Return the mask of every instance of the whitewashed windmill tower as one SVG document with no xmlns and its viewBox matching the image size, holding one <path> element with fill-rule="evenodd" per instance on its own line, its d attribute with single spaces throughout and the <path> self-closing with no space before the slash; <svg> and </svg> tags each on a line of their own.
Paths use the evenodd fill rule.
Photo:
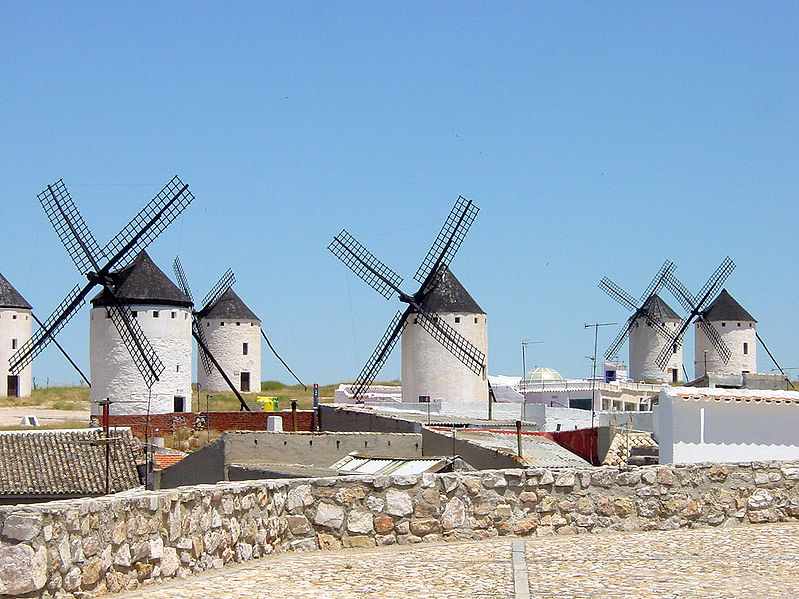
<svg viewBox="0 0 799 599">
<path fill-rule="evenodd" d="M 402 354 L 402 402 L 417 402 L 420 396 L 427 396 L 433 399 L 440 398 L 445 401 L 463 403 L 488 402 L 488 388 L 484 377 L 475 373 L 435 339 L 420 325 L 414 312 L 402 332 L 401 350 Z M 488 343 L 486 314 L 450 270 L 443 266 L 437 284 L 427 297 L 425 305 L 481 352 L 487 356 Z"/>
<path fill-rule="evenodd" d="M 131 264 L 116 273 L 115 299 L 105 289 L 91 300 L 90 327 L 91 400 L 93 409 L 98 401 L 109 397 L 114 403 L 112 409 L 114 414 L 146 414 L 149 408 L 150 413 L 163 413 L 191 411 L 192 354 L 191 301 L 164 273 L 143 250 Z M 145 383 L 110 315 L 109 308 L 116 301 L 120 301 L 128 308 L 165 367 L 150 391 Z"/>
<path fill-rule="evenodd" d="M 641 379 L 665 382 L 675 382 L 682 381 L 683 350 L 681 345 L 672 345 L 672 350 L 665 368 L 661 368 L 656 362 L 657 357 L 662 350 L 669 337 L 677 331 L 682 323 L 680 316 L 657 294 L 653 294 L 643 305 L 647 315 L 637 317 L 630 332 L 629 351 L 629 362 L 630 376 L 635 379 Z"/>
<path fill-rule="evenodd" d="M 90 356 L 92 369 L 91 414 L 100 414 L 100 406 L 95 402 L 108 398 L 116 402 L 110 407 L 113 414 L 140 414 L 191 409 L 191 342 L 185 331 L 191 331 L 190 310 L 191 303 L 151 261 L 143 251 L 195 199 L 187 185 L 174 176 L 145 207 L 115 236 L 103 247 L 99 246 L 71 198 L 62 179 L 48 186 L 37 196 L 52 225 L 79 272 L 88 281 L 72 289 L 30 339 L 10 359 L 11 374 L 19 374 L 48 345 L 79 310 L 90 293 L 98 286 L 102 291 L 94 300 L 90 330 Z M 144 328 L 158 336 L 159 350 L 165 353 L 166 360 L 162 361 L 145 333 Z M 138 382 L 133 381 L 138 371 Z"/>
<path fill-rule="evenodd" d="M 605 354 L 605 359 L 614 360 L 624 341 L 629 337 L 629 376 L 638 380 L 642 379 L 666 382 L 676 382 L 682 380 L 682 345 L 668 342 L 680 327 L 682 321 L 679 316 L 657 293 L 665 283 L 675 267 L 672 262 L 666 261 L 638 300 L 605 276 L 598 286 L 624 307 L 633 312 Z M 657 361 L 659 355 L 664 352 L 667 343 L 671 348 L 666 362 L 662 367 Z"/>
<path fill-rule="evenodd" d="M 208 347 L 240 392 L 246 393 L 260 391 L 261 371 L 261 321 L 234 291 L 230 286 L 217 300 L 203 309 L 199 314 L 200 326 L 204 331 Z M 198 368 L 198 380 L 202 389 L 212 391 L 227 391 L 227 385 L 218 370 L 213 369 L 208 376 L 203 368 Z"/>
<path fill-rule="evenodd" d="M 16 374 L 12 374 L 10 370 L 10 358 L 18 349 L 31 338 L 32 330 L 32 307 L 12 285 L 0 273 L 0 397 L 11 396 L 25 397 L 30 396 L 32 385 L 32 365 L 28 365 Z"/>
<path fill-rule="evenodd" d="M 360 400 L 377 375 L 399 339 L 403 335 L 403 401 L 418 401 L 418 395 L 430 395 L 450 401 L 469 402 L 488 402 L 486 318 L 484 313 L 448 269 L 479 210 L 471 201 L 461 196 L 456 202 L 431 248 L 414 276 L 420 287 L 411 296 L 400 289 L 403 279 L 374 256 L 344 229 L 336 236 L 327 248 L 357 275 L 387 299 L 396 293 L 401 301 L 409 305 L 404 312 L 397 312 L 371 356 L 351 387 L 356 401 Z M 448 358 L 454 358 L 463 365 L 465 369 L 455 370 Z M 432 372 L 439 367 L 445 372 L 438 377 Z M 423 341 L 421 329 L 430 338 Z M 460 322 L 465 317 L 471 318 L 470 322 Z M 413 374 L 414 366 L 422 370 Z M 412 328 L 407 337 L 403 331 Z M 439 308 L 452 312 L 439 312 Z"/>
<path fill-rule="evenodd" d="M 707 372 L 732 373 L 756 373 L 756 319 L 736 301 L 726 290 L 722 290 L 716 298 L 701 314 L 702 320 L 697 322 L 695 328 L 695 377 L 701 377 Z M 729 352 L 729 356 L 724 360 L 723 350 L 719 351 L 719 344 L 711 340 L 707 333 L 707 327 L 701 326 L 699 322 L 706 322 L 714 331 L 721 343 Z"/>
</svg>

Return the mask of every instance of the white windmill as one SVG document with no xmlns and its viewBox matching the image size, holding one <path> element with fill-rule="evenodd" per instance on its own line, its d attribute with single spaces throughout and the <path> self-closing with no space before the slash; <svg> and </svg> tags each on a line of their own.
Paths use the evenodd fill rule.
<svg viewBox="0 0 799 599">
<path fill-rule="evenodd" d="M 598 286 L 619 303 L 633 313 L 605 353 L 605 359 L 613 360 L 629 335 L 629 375 L 634 379 L 676 382 L 682 380 L 682 345 L 669 344 L 669 340 L 683 323 L 679 316 L 657 293 L 666 283 L 668 277 L 675 267 L 672 262 L 666 261 L 638 300 L 605 276 Z M 666 363 L 662 366 L 656 361 L 668 343 L 671 347 Z"/>
<path fill-rule="evenodd" d="M 695 377 L 700 377 L 708 372 L 731 373 L 756 373 L 756 344 L 757 338 L 755 318 L 736 301 L 726 290 L 722 289 L 720 293 L 710 305 L 700 313 L 702 320 L 715 331 L 715 335 L 711 333 L 713 339 L 719 338 L 720 343 L 712 341 L 706 332 L 707 328 L 697 322 L 695 328 Z"/>
<path fill-rule="evenodd" d="M 144 250 L 194 199 L 187 185 L 174 176 L 145 207 L 115 236 L 103 247 L 99 246 L 71 198 L 62 180 L 48 186 L 37 197 L 77 270 L 88 280 L 83 286 L 76 285 L 30 339 L 10 358 L 10 373 L 17 375 L 48 345 L 79 310 L 90 293 L 98 286 L 102 291 L 95 299 L 90 337 L 93 384 L 91 394 L 93 415 L 101 412 L 97 401 L 111 399 L 113 413 L 173 412 L 176 407 L 189 411 L 191 398 L 190 338 L 185 331 L 190 331 L 190 302 L 149 259 Z M 156 342 L 160 351 L 165 353 L 166 363 L 160 359 L 144 330 L 157 335 L 168 332 Z M 147 312 L 139 318 L 138 311 Z"/>
<path fill-rule="evenodd" d="M 400 289 L 403 279 L 379 260 L 343 229 L 328 247 L 331 252 L 367 283 L 387 299 L 396 293 L 401 301 L 409 305 L 404 312 L 397 312 L 378 345 L 352 386 L 352 393 L 360 401 L 402 335 L 403 339 L 402 365 L 403 379 L 403 401 L 417 401 L 420 395 L 429 395 L 449 401 L 486 403 L 488 399 L 486 316 L 448 268 L 479 210 L 469 199 L 459 197 L 431 248 L 414 276 L 420 287 L 411 296 Z"/>
<path fill-rule="evenodd" d="M 30 339 L 32 332 L 32 307 L 12 285 L 0 273 L 0 396 L 25 397 L 30 396 L 32 384 L 32 368 L 30 364 L 15 374 L 11 373 L 9 364 L 11 356 L 25 343 Z"/>
<path fill-rule="evenodd" d="M 191 411 L 192 354 L 191 301 L 165 274 L 143 250 L 131 264 L 116 273 L 115 298 L 105 289 L 91 300 L 93 307 L 90 313 L 90 358 L 92 385 L 91 390 L 92 408 L 105 397 L 113 400 L 112 408 L 115 414 L 167 413 Z M 128 308 L 165 368 L 151 388 L 146 385 L 111 317 L 109 308 L 118 300 Z"/>
</svg>

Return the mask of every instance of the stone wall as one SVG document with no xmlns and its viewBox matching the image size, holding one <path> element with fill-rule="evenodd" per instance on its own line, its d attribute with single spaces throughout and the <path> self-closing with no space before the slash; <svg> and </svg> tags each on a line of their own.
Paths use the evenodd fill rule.
<svg viewBox="0 0 799 599">
<path fill-rule="evenodd" d="M 0 508 L 0 595 L 40 597 L 133 589 L 146 581 L 179 577 L 279 552 L 412 543 L 512 535 L 580 534 L 608 530 L 640 530 L 745 524 L 799 519 L 799 463 L 764 462 L 727 465 L 655 466 L 636 468 L 534 469 L 432 474 L 219 483 L 154 492 L 135 491 L 115 496 Z"/>
</svg>

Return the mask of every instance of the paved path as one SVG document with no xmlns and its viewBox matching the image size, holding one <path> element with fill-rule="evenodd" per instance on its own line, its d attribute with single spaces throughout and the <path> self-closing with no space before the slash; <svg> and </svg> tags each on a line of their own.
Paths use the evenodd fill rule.
<svg viewBox="0 0 799 599">
<path fill-rule="evenodd" d="M 225 568 L 180 581 L 145 586 L 133 592 L 116 595 L 115 599 L 304 599 L 313 598 L 326 599 L 513 598 L 525 596 L 517 581 L 524 578 L 519 569 L 526 567 L 530 597 L 586 599 L 613 598 L 657 598 L 662 599 L 764 597 L 794 599 L 799 596 L 799 524 L 772 524 L 733 528 L 601 534 L 566 537 L 534 537 L 523 539 L 524 551 L 521 555 L 520 539 L 500 538 L 486 541 L 293 554 L 269 557 Z"/>
</svg>

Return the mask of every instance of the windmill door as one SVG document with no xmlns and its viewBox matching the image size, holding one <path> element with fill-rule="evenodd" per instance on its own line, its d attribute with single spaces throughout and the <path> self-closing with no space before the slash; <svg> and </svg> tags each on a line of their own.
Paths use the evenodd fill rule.
<svg viewBox="0 0 799 599">
<path fill-rule="evenodd" d="M 240 384 L 240 388 L 241 392 L 250 392 L 250 372 L 241 372 Z"/>
<path fill-rule="evenodd" d="M 10 375 L 7 378 L 7 395 L 10 397 L 19 397 L 19 377 Z"/>
</svg>

